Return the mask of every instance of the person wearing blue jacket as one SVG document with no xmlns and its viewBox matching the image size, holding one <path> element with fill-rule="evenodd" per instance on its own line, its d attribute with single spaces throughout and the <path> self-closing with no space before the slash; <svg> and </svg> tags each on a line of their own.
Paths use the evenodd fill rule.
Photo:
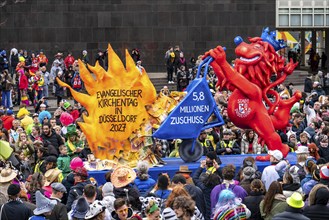
<svg viewBox="0 0 329 220">
<path fill-rule="evenodd" d="M 142 197 L 143 196 L 147 196 L 148 192 L 149 192 L 152 190 L 156 183 L 156 181 L 149 176 L 148 171 L 149 170 L 148 163 L 147 161 L 139 161 L 137 165 L 137 176 L 135 180 L 134 179 L 134 183 L 138 189 Z"/>
</svg>

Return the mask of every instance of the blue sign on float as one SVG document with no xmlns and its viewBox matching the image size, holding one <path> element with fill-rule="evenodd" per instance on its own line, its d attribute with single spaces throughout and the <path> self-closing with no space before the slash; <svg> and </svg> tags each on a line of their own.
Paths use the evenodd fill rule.
<svg viewBox="0 0 329 220">
<path fill-rule="evenodd" d="M 199 135 L 201 131 L 215 126 L 219 126 L 225 124 L 221 116 L 220 116 L 218 108 L 210 91 L 206 78 L 208 65 L 213 60 L 210 58 L 204 60 L 203 64 L 207 63 L 203 77 L 199 79 L 199 74 L 200 70 L 198 70 L 197 78 L 191 82 L 191 84 L 187 88 L 187 94 L 183 100 L 177 105 L 165 120 L 157 131 L 152 135 L 156 138 L 163 139 L 196 139 Z M 214 113 L 217 117 L 218 121 L 208 123 L 208 118 Z"/>
</svg>

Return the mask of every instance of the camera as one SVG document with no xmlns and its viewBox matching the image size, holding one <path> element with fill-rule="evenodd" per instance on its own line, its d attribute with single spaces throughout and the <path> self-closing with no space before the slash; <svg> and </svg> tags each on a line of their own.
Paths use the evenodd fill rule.
<svg viewBox="0 0 329 220">
<path fill-rule="evenodd" d="M 213 167 L 214 166 L 212 161 L 207 161 L 206 164 L 207 167 Z"/>
</svg>

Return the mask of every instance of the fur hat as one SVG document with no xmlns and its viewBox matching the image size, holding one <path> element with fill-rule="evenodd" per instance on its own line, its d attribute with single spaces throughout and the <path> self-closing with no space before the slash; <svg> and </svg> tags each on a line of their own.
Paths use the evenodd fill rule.
<svg viewBox="0 0 329 220">
<path fill-rule="evenodd" d="M 319 150 L 315 143 L 312 143 L 308 144 L 309 155 L 316 159 L 317 161 L 320 157 L 320 156 L 318 152 Z"/>
</svg>

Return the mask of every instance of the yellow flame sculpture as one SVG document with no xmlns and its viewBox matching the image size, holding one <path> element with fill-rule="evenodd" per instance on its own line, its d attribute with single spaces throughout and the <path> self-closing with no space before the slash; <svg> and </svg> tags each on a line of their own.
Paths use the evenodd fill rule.
<svg viewBox="0 0 329 220">
<path fill-rule="evenodd" d="M 103 159 L 111 159 L 120 158 L 120 154 L 129 154 L 131 147 L 128 137 L 144 123 L 149 117 L 147 112 L 145 106 L 153 103 L 156 98 L 156 91 L 145 70 L 141 72 L 137 68 L 127 49 L 125 52 L 126 62 L 126 69 L 120 59 L 109 44 L 108 47 L 108 71 L 105 71 L 97 62 L 95 66 L 88 65 L 88 70 L 81 60 L 79 60 L 79 66 L 80 74 L 88 94 L 81 93 L 74 90 L 67 84 L 56 78 L 60 86 L 69 88 L 75 100 L 85 107 L 88 112 L 88 116 L 84 116 L 84 122 L 79 122 L 79 125 L 84 133 L 91 149 L 96 158 Z M 95 74 L 95 78 L 91 75 L 90 71 Z"/>
</svg>

